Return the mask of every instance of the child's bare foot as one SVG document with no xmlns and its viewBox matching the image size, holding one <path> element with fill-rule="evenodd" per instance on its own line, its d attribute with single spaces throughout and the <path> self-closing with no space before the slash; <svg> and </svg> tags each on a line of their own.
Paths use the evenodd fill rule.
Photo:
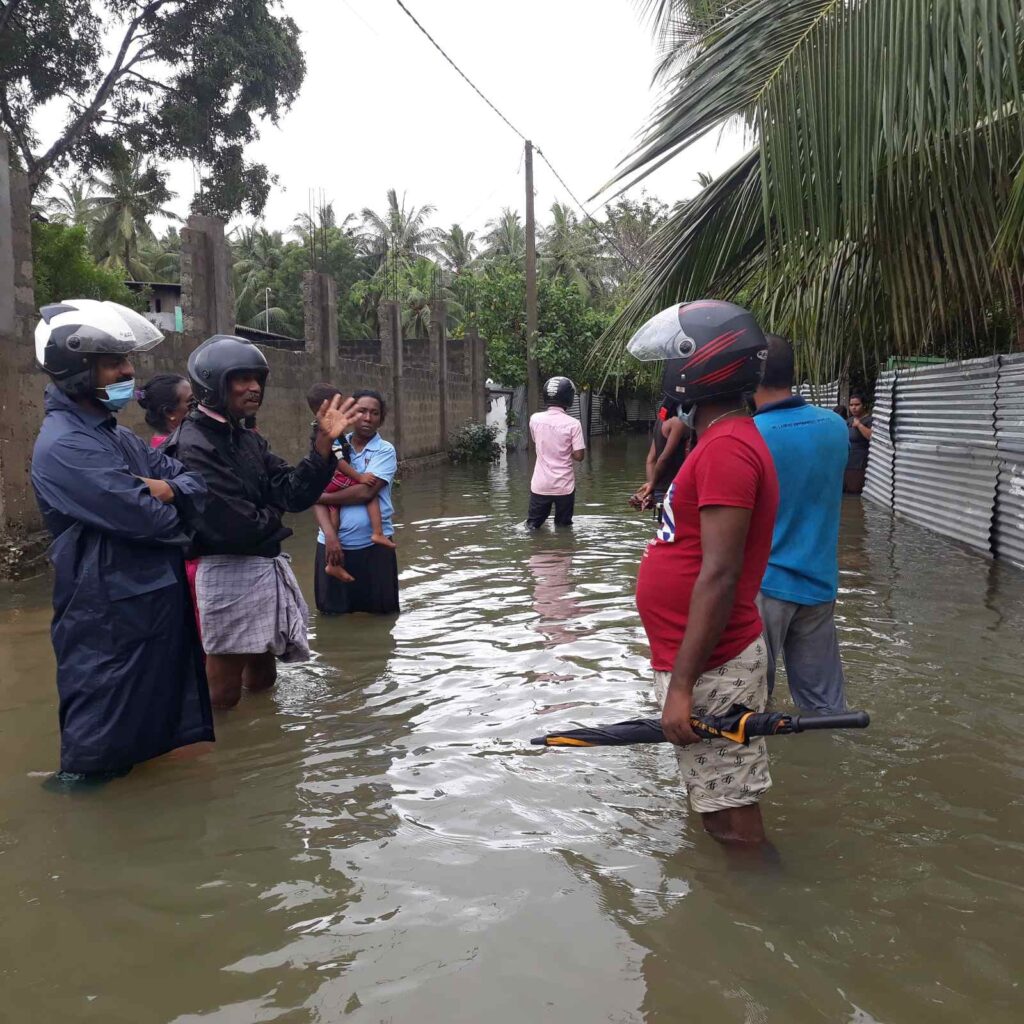
<svg viewBox="0 0 1024 1024">
<path fill-rule="evenodd" d="M 343 566 L 327 564 L 325 567 L 326 574 L 335 578 L 343 582 L 350 583 L 356 580 Z"/>
<path fill-rule="evenodd" d="M 390 538 L 380 533 L 373 533 L 371 536 L 372 543 L 376 544 L 394 549 L 397 547 L 396 543 Z"/>
</svg>

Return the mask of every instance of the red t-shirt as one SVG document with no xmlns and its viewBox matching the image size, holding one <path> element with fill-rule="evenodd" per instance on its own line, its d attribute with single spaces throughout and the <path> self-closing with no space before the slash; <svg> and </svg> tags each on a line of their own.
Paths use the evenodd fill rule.
<svg viewBox="0 0 1024 1024">
<path fill-rule="evenodd" d="M 745 546 L 742 573 L 737 585 L 732 613 L 704 670 L 713 669 L 735 657 L 760 635 L 762 625 L 755 601 L 769 557 L 778 499 L 778 482 L 770 452 L 752 420 L 746 416 L 726 419 L 705 431 L 665 495 L 662 524 L 642 558 L 638 576 L 636 602 L 650 645 L 654 670 L 671 671 L 686 629 L 691 595 L 702 564 L 699 509 L 712 506 L 751 508 L 752 514 Z"/>
</svg>

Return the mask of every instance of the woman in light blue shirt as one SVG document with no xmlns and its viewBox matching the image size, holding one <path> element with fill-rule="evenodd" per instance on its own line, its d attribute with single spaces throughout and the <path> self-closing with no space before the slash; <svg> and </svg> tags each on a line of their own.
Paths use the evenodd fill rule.
<svg viewBox="0 0 1024 1024">
<path fill-rule="evenodd" d="M 398 571 L 396 549 L 373 543 L 370 518 L 365 505 L 375 497 L 379 497 L 384 536 L 393 537 L 391 486 L 397 467 L 397 454 L 394 446 L 380 436 L 379 429 L 386 417 L 386 403 L 378 392 L 366 389 L 354 392 L 356 425 L 348 440 L 352 450 L 351 466 L 359 473 L 372 473 L 378 479 L 374 485 L 357 484 L 320 496 L 318 507 L 337 506 L 341 512 L 337 536 L 330 530 L 325 534 L 328 517 L 318 513 L 320 526 L 315 563 L 314 591 L 317 608 L 323 614 L 342 614 L 359 611 L 377 614 L 399 613 Z M 343 549 L 346 570 L 354 577 L 353 582 L 344 582 L 327 574 L 326 569 Z"/>
</svg>

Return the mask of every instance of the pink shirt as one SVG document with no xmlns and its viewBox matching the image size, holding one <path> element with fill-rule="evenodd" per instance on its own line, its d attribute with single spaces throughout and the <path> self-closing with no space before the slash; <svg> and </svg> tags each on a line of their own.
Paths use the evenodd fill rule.
<svg viewBox="0 0 1024 1024">
<path fill-rule="evenodd" d="M 546 411 L 535 413 L 530 420 L 530 432 L 536 449 L 536 462 L 531 482 L 531 492 L 540 495 L 565 495 L 573 492 L 575 488 L 575 477 L 571 452 L 585 449 L 585 442 L 581 423 L 558 406 L 551 406 Z"/>
</svg>

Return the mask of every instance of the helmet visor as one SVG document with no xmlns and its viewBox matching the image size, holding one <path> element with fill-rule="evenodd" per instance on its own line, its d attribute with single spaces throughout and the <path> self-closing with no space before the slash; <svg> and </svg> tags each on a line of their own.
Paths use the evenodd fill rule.
<svg viewBox="0 0 1024 1024">
<path fill-rule="evenodd" d="M 644 324 L 633 336 L 627 346 L 627 351 L 640 361 L 655 361 L 679 358 L 691 355 L 695 348 L 695 343 L 681 328 L 679 320 L 679 306 L 675 305 L 658 313 Z"/>
</svg>

